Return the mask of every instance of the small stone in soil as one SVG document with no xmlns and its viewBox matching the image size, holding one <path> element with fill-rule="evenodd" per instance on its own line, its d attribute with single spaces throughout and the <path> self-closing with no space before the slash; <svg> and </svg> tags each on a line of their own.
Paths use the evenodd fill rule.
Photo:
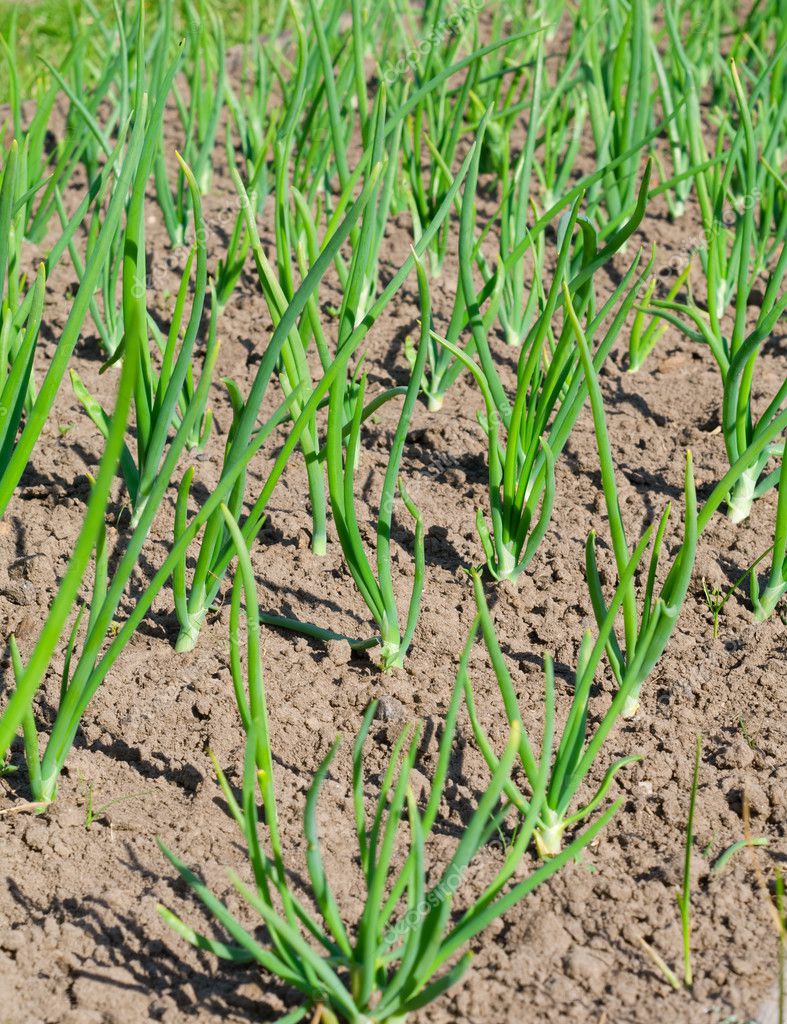
<svg viewBox="0 0 787 1024">
<path fill-rule="evenodd" d="M 376 711 L 376 719 L 387 722 L 402 720 L 405 716 L 405 709 L 402 703 L 395 698 L 385 695 L 379 699 Z"/>
</svg>

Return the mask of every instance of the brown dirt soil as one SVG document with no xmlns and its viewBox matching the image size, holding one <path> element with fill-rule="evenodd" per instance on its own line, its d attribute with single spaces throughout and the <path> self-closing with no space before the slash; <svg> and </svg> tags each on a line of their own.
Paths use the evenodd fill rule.
<svg viewBox="0 0 787 1024">
<path fill-rule="evenodd" d="M 756 627 L 743 596 L 729 601 L 715 641 L 701 583 L 729 585 L 769 543 L 774 501 L 764 499 L 749 522 L 735 528 L 719 515 L 702 538 L 693 583 L 675 634 L 643 693 L 640 715 L 611 735 L 594 778 L 622 754 L 639 753 L 643 760 L 621 772 L 612 790 L 626 803 L 595 845 L 478 939 L 473 967 L 460 985 L 414 1019 L 417 1024 L 514 1024 L 532 1016 L 548 1024 L 765 1021 L 775 981 L 777 943 L 751 860 L 742 852 L 718 876 L 708 873 L 715 857 L 743 835 L 742 800 L 748 796 L 754 834 L 769 836 L 771 865 L 787 858 L 787 692 L 784 685 L 785 628 L 779 618 Z M 241 843 L 222 803 L 207 753 L 209 747 L 237 783 L 243 743 L 228 671 L 227 602 L 207 622 L 193 654 L 173 656 L 176 623 L 166 591 L 90 705 L 53 806 L 43 817 L 22 813 L 0 816 L 0 1023 L 111 1024 L 274 1021 L 294 997 L 255 969 L 227 967 L 190 949 L 157 916 L 162 901 L 200 927 L 212 928 L 156 847 L 157 836 L 198 869 L 249 925 L 255 924 L 229 891 L 225 868 L 246 872 Z M 485 501 L 485 441 L 475 418 L 479 394 L 463 377 L 437 415 L 417 406 L 401 472 L 427 523 L 427 579 L 423 611 L 405 671 L 382 677 L 367 656 L 346 660 L 341 645 L 323 645 L 265 629 L 264 660 L 287 858 L 296 879 L 305 872 L 299 821 L 310 776 L 338 732 L 351 739 L 371 698 L 387 694 L 402 720 L 378 723 L 369 746 L 370 787 L 378 780 L 383 757 L 405 719 L 424 718 L 428 724 L 418 779 L 427 787 L 436 747 L 435 730 L 450 698 L 459 653 L 473 615 L 472 591 L 462 567 L 481 561 L 473 514 Z M 629 375 L 620 345 L 602 373 L 609 426 L 619 473 L 623 513 L 633 536 L 673 500 L 672 540 L 679 536 L 684 452 L 690 446 L 702 495 L 725 470 L 725 457 L 717 423 L 721 384 L 709 354 L 669 330 L 639 375 Z M 609 553 L 592 423 L 585 409 L 561 460 L 553 524 L 520 588 L 490 590 L 500 642 L 513 668 L 527 720 L 538 736 L 543 653 L 555 653 L 560 715 L 565 715 L 581 632 L 592 620 L 583 571 L 583 543 L 592 526 L 599 531 L 602 562 Z M 0 630 L 29 652 L 62 575 L 83 517 L 87 480 L 100 455 L 96 432 L 65 385 L 0 532 Z M 262 606 L 362 637 L 372 626 L 332 537 L 326 558 L 310 554 L 303 462 L 295 458 L 271 501 L 270 517 L 253 552 Z M 677 969 L 682 954 L 677 904 L 695 737 L 703 736 L 693 881 L 694 991 L 674 993 L 640 949 L 641 936 Z M 350 919 L 360 908 L 354 864 L 348 747 L 345 741 L 326 787 L 322 824 L 329 873 Z M 220 375 L 231 374 L 246 392 L 271 329 L 254 280 L 247 272 L 220 322 Z M 367 360 L 371 391 L 407 379 L 402 340 L 415 326 L 419 306 L 412 278 L 370 335 Z M 487 776 L 463 716 L 461 756 L 452 765 L 445 819 L 433 851 L 440 860 Z M 389 405 L 366 430 L 358 478 L 362 531 L 370 536 L 397 410 Z M 636 241 L 659 244 L 659 266 L 685 253 L 697 236 L 692 211 L 676 226 L 655 206 Z M 148 236 L 153 296 L 175 291 L 185 253 L 170 250 L 151 203 Z M 219 429 L 196 464 L 195 500 L 217 480 L 229 405 L 218 383 L 211 398 Z M 231 187 L 219 168 L 206 211 L 214 259 L 222 251 L 236 206 Z M 495 738 L 504 730 L 494 678 L 478 643 L 471 664 L 479 704 Z M 94 330 L 88 324 L 74 360 L 84 380 L 110 403 L 115 376 L 97 374 L 101 362 Z M 174 485 L 148 543 L 134 586 L 141 588 L 170 543 Z M 71 268 L 62 264 L 49 295 L 47 349 L 67 317 Z M 399 506 L 394 569 L 402 601 L 409 593 L 412 535 Z M 763 358 L 762 394 L 771 395 L 784 373 L 784 338 L 778 337 Z M 392 224 L 383 257 L 391 269 L 404 258 L 410 239 L 405 219 Z M 495 869 L 492 851 L 462 884 L 465 901 Z M 50 722 L 58 683 L 56 670 L 36 703 L 41 722 Z M 25 798 L 25 772 L 4 781 L 4 810 Z M 250 473 L 251 496 L 276 450 L 272 444 Z M 600 677 L 593 708 L 601 712 L 611 697 L 611 677 Z M 435 285 L 433 298 L 438 314 L 449 308 L 450 287 Z M 511 354 L 498 348 L 508 386 L 514 378 Z M 100 812 L 89 831 L 85 826 L 87 793 Z M 328 281 L 320 299 L 324 307 L 336 301 L 336 282 Z M 127 516 L 109 530 L 113 545 L 126 535 Z M 115 512 L 119 517 L 124 495 L 117 485 Z M 165 322 L 169 300 L 157 299 Z"/>
</svg>

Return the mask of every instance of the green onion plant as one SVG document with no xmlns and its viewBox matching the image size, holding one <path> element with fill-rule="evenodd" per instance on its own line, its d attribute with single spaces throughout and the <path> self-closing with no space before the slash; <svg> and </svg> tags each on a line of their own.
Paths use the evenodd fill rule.
<svg viewBox="0 0 787 1024">
<path fill-rule="evenodd" d="M 275 327 L 246 401 L 236 392 L 234 398 L 234 420 L 225 451 L 223 475 L 245 458 L 249 437 L 271 377 L 280 363 L 282 352 L 299 318 L 316 293 L 319 283 L 375 194 L 383 168 L 379 163 L 370 169 L 360 193 L 323 245 Z M 334 356 L 321 379 L 303 405 L 281 454 L 290 453 L 331 387 L 342 373 L 346 380 L 348 364 L 375 322 L 398 291 L 452 209 L 455 197 L 466 175 L 476 148 L 475 144 L 467 154 L 440 209 L 425 232 L 417 241 L 412 252 L 355 326 L 355 304 L 345 302 L 340 320 L 340 338 Z M 190 586 L 187 580 L 185 559 L 179 566 L 176 592 L 176 610 L 181 627 L 176 647 L 180 651 L 193 649 L 206 614 L 217 597 L 232 554 L 223 519 L 214 516 L 203 535 Z M 250 544 L 263 525 L 265 507 L 279 476 L 271 473 L 248 515 L 243 520 L 244 539 Z M 239 523 L 242 516 L 245 482 L 241 474 L 228 504 Z M 185 521 L 190 479 L 187 475 L 181 483 L 176 532 Z M 292 390 L 288 402 L 306 397 Z"/>
<path fill-rule="evenodd" d="M 181 45 L 185 91 L 177 78 L 172 81 L 171 92 L 177 111 L 182 140 L 178 143 L 184 159 L 178 163 L 174 188 L 169 183 L 163 122 L 159 128 L 159 143 L 153 168 L 157 198 L 168 234 L 173 245 L 184 245 L 191 218 L 194 188 L 182 164 L 188 164 L 200 194 L 206 194 L 211 184 L 213 156 L 225 95 L 224 89 L 226 47 L 221 19 L 206 0 L 182 0 L 185 34 Z M 175 0 L 166 0 L 161 6 L 151 67 L 151 92 L 165 75 L 169 60 L 168 53 L 175 30 L 173 22 L 176 9 Z"/>
<path fill-rule="evenodd" d="M 364 751 L 376 713 L 376 701 L 369 706 L 352 749 L 352 776 L 354 822 L 364 899 L 360 918 L 351 926 L 344 918 L 330 882 L 320 840 L 319 801 L 340 743 L 334 743 L 318 768 L 306 796 L 303 829 L 306 850 L 306 894 L 296 889 L 286 868 L 275 787 L 274 763 L 261 665 L 256 585 L 248 552 L 234 516 L 226 510 L 226 522 L 237 546 L 240 567 L 233 592 L 231 647 L 234 685 L 247 742 L 240 799 L 236 796 L 222 770 L 216 765 L 221 790 L 246 846 L 253 880 L 249 885 L 231 871 L 229 880 L 246 905 L 258 914 L 270 938 L 264 946 L 189 867 L 160 842 L 164 854 L 228 935 L 228 942 L 199 933 L 164 906 L 158 912 L 183 939 L 230 962 L 254 962 L 298 992 L 301 1005 L 282 1018 L 290 1023 L 306 1019 L 325 1024 L 401 1024 L 410 1014 L 430 1004 L 461 977 L 473 958 L 468 946 L 472 939 L 588 845 L 615 811 L 614 805 L 554 858 L 523 877 L 518 870 L 532 838 L 543 795 L 548 761 L 544 758 L 539 786 L 492 880 L 465 910 L 454 909 L 457 891 L 471 862 L 485 855 L 513 808 L 502 800 L 519 744 L 520 723 L 512 722 L 508 743 L 462 832 L 447 864 L 429 864 L 427 843 L 436 826 L 452 751 L 462 695 L 461 669 L 440 739 L 438 758 L 426 804 L 420 807 L 411 780 L 421 740 L 421 729 L 416 723 L 407 724 L 393 745 L 379 788 L 368 809 Z M 247 626 L 247 679 L 242 678 L 238 630 L 241 585 L 245 594 Z M 466 670 L 476 626 L 461 657 Z"/>
<path fill-rule="evenodd" d="M 565 445 L 587 394 L 571 323 L 566 317 L 557 337 L 552 326 L 553 317 L 563 303 L 562 282 L 577 245 L 581 254 L 578 272 L 571 278 L 574 301 L 585 316 L 592 337 L 604 326 L 604 334 L 594 358 L 600 366 L 623 326 L 650 266 L 636 279 L 637 256 L 601 310 L 596 310 L 592 284 L 594 272 L 617 251 L 642 217 L 647 189 L 647 174 L 640 190 L 640 202 L 632 218 L 600 249 L 593 227 L 580 216 L 582 193 L 575 198 L 571 211 L 559 226 L 557 267 L 550 289 L 521 349 L 517 369 L 517 392 L 511 405 L 493 360 L 469 261 L 473 246 L 472 217 L 473 198 L 478 160 L 473 161 L 463 202 L 459 245 L 463 295 L 471 316 L 470 323 L 478 363 L 448 339 L 437 339 L 474 376 L 485 402 L 481 421 L 487 433 L 491 530 L 479 508 L 475 519 L 489 572 L 496 579 L 517 579 L 530 563 L 549 524 L 554 494 L 554 463 Z M 501 426 L 505 433 L 504 444 L 500 438 Z"/>
<path fill-rule="evenodd" d="M 623 626 L 622 644 L 618 641 L 616 629 L 611 632 L 607 641 L 607 655 L 619 689 L 627 694 L 622 714 L 629 718 L 637 712 L 641 687 L 663 652 L 675 626 L 689 587 L 696 554 L 697 541 L 700 530 L 691 456 L 687 453 L 684 481 L 685 506 L 683 542 L 674 558 L 661 588 L 657 594 L 657 574 L 670 508 L 668 504 L 659 521 L 653 541 L 641 613 L 638 608 L 636 581 L 630 577 L 625 585 L 622 602 Z M 578 344 L 582 366 L 587 383 L 599 455 L 603 491 L 618 580 L 622 580 L 631 560 L 631 555 L 619 503 L 615 471 L 599 382 L 587 338 L 574 309 L 568 286 L 564 283 L 565 307 Z M 586 571 L 593 611 L 600 630 L 607 617 L 608 612 L 597 562 L 595 533 L 591 533 L 586 546 Z"/>
<path fill-rule="evenodd" d="M 170 425 L 182 421 L 185 409 L 196 400 L 193 381 L 193 355 L 203 313 L 207 288 L 207 244 L 206 231 L 197 184 L 190 169 L 181 158 L 183 172 L 192 190 L 195 242 L 184 269 L 166 342 L 155 334 L 161 353 L 161 366 L 157 372 L 153 366 L 148 329 L 144 218 L 145 214 L 144 191 L 152 157 L 154 134 L 148 134 L 149 143 L 140 165 L 129 210 L 124 242 L 122 281 L 123 338 L 114 358 L 125 357 L 131 336 L 136 335 L 139 364 L 135 392 L 136 460 L 126 444 L 121 454 L 120 467 L 132 506 L 132 528 L 138 524 L 159 472 L 164 449 L 170 441 Z M 82 381 L 77 372 L 72 369 L 71 378 L 75 393 L 102 434 L 107 437 L 110 418 Z M 184 444 L 193 447 L 203 442 L 205 435 L 205 404 L 198 411 L 193 435 L 184 438 Z M 195 254 L 196 267 L 191 311 L 181 339 L 186 300 Z M 211 362 L 211 351 L 216 345 L 216 315 L 210 318 L 205 364 Z M 203 404 L 207 399 L 207 389 L 201 389 Z"/>
<path fill-rule="evenodd" d="M 277 305 L 282 298 L 280 292 L 270 292 L 277 309 L 277 321 L 248 397 L 245 401 L 235 385 L 229 384 L 233 407 L 233 422 L 225 448 L 223 474 L 244 460 L 260 407 L 272 375 L 280 361 L 283 349 L 288 345 L 291 356 L 304 355 L 297 333 L 297 321 L 332 261 L 335 252 L 344 241 L 372 195 L 380 170 L 378 165 L 372 171 L 363 190 L 320 254 L 318 259 L 285 307 Z M 193 650 L 203 620 L 219 591 L 231 554 L 222 516 L 214 516 L 205 532 L 190 587 L 186 584 L 185 557 L 179 568 L 175 599 L 181 629 L 176 645 L 178 650 Z M 274 485 L 270 478 L 245 524 L 247 543 L 256 536 L 264 522 L 263 510 Z M 311 401 L 315 392 L 304 394 L 299 381 L 298 387 L 289 391 L 289 404 L 304 401 L 296 410 L 297 422 L 308 408 L 307 431 L 312 426 L 317 403 Z M 187 473 L 181 484 L 178 501 L 180 513 L 176 518 L 176 538 L 183 526 L 192 476 Z M 235 484 L 229 506 L 238 518 L 242 513 L 246 477 L 242 473 Z M 263 275 L 263 291 L 276 282 L 270 274 L 261 247 L 255 250 Z M 339 361 L 333 363 L 338 374 Z M 248 229 L 253 230 L 250 216 Z"/>
<path fill-rule="evenodd" d="M 589 630 L 584 633 L 579 652 L 571 705 L 562 735 L 553 752 L 554 704 L 554 666 L 551 656 L 545 655 L 544 664 L 548 723 L 542 745 L 542 760 L 537 760 L 523 720 L 515 688 L 498 642 L 479 573 L 472 571 L 475 598 L 483 641 L 494 672 L 508 721 L 519 726 L 518 756 L 531 794 L 538 794 L 544 762 L 548 766 L 546 788 L 534 831 L 534 842 L 542 858 L 554 858 L 564 849 L 564 835 L 600 807 L 618 771 L 626 765 L 639 759 L 638 755 L 629 755 L 615 761 L 607 770 L 589 800 L 577 809 L 572 808 L 579 790 L 585 783 L 609 734 L 621 721 L 631 687 L 631 680 L 617 691 L 609 707 L 595 726 L 591 726 L 590 703 L 592 685 L 625 593 L 625 585 L 632 579 L 645 551 L 650 532 L 648 531 L 634 552 L 617 589 L 595 642 Z M 465 671 L 463 681 L 470 719 L 476 741 L 491 771 L 495 770 L 499 762 L 493 745 L 477 711 L 470 677 Z M 505 786 L 506 796 L 524 817 L 531 811 L 533 797 L 527 795 L 510 779 Z"/>
<path fill-rule="evenodd" d="M 572 36 L 582 46 L 587 36 L 581 69 L 588 106 L 588 116 L 595 148 L 597 167 L 603 167 L 642 142 L 653 125 L 653 88 L 650 61 L 650 3 L 646 0 L 629 4 L 613 0 L 602 14 L 589 2 L 582 2 L 578 8 Z M 589 200 L 602 218 L 615 219 L 631 207 L 636 199 L 642 152 L 636 150 L 607 171 L 601 181 L 589 191 Z"/>
<path fill-rule="evenodd" d="M 38 201 L 34 204 L 32 194 L 27 208 L 26 237 L 38 245 L 42 243 L 50 223 L 58 208 L 58 196 L 63 194 L 77 167 L 82 163 L 88 181 L 94 182 L 101 173 L 101 166 L 112 150 L 110 140 L 122 131 L 133 111 L 141 109 L 142 90 L 140 77 L 144 63 L 138 60 L 138 48 L 144 45 L 144 10 L 138 2 L 133 9 L 121 10 L 120 5 L 113 6 L 115 25 L 110 27 L 94 15 L 94 25 L 80 27 L 78 20 L 70 18 L 71 44 L 59 68 L 46 64 L 52 80 L 42 105 L 28 128 L 32 132 L 28 163 L 29 174 L 36 175 L 40 168 L 45 168 L 46 174 L 35 194 Z M 42 160 L 50 112 L 60 96 L 65 96 L 68 108 L 66 131 L 51 153 Z M 86 55 L 95 45 L 101 48 L 101 62 L 86 61 Z M 41 163 L 33 163 L 34 158 L 41 159 Z"/>
<path fill-rule="evenodd" d="M 758 418 L 753 406 L 757 357 L 787 306 L 784 281 L 787 270 L 787 205 L 783 200 L 783 183 L 780 187 L 781 203 L 773 204 L 773 160 L 782 147 L 787 95 L 780 97 L 781 106 L 771 119 L 754 124 L 751 111 L 769 92 L 775 57 L 747 95 L 735 63 L 731 64 L 730 76 L 739 122 L 723 152 L 723 160 L 697 172 L 695 179 L 705 243 L 699 255 L 707 286 L 703 309 L 690 293 L 687 301 L 664 300 L 652 302 L 652 309 L 697 342 L 707 344 L 719 368 L 723 384 L 722 433 L 731 466 L 777 418 L 787 396 L 787 382 L 781 386 Z M 756 498 L 778 483 L 778 470 L 768 472 L 769 461 L 783 452 L 783 441 L 778 439 L 768 446 L 737 482 L 728 499 L 729 516 L 735 523 L 746 519 Z M 707 163 L 697 87 L 684 56 L 685 85 L 691 125 L 692 160 L 698 165 Z M 673 43 L 678 48 L 677 26 L 671 24 Z M 757 317 L 751 324 L 748 313 L 756 304 Z M 731 321 L 729 333 L 724 316 L 729 306 Z M 753 303 L 755 289 L 763 290 L 762 298 Z M 719 146 L 725 145 L 725 131 L 719 137 Z"/>
<path fill-rule="evenodd" d="M 27 346 L 9 374 L 5 386 L 10 387 L 4 434 L 2 461 L 0 465 L 0 516 L 4 513 L 26 466 L 53 404 L 81 331 L 93 293 L 112 245 L 143 147 L 147 99 L 143 96 L 128 146 L 108 200 L 106 216 L 98 235 L 91 262 L 82 278 L 70 309 L 68 317 L 35 398 L 27 403 L 24 425 L 19 435 L 18 400 L 29 393 L 30 371 L 40 324 L 43 281 L 41 273 L 22 301 L 19 310 L 5 319 L 8 345 L 19 353 L 19 335 L 13 338 L 15 320 L 17 332 L 26 321 L 27 330 L 21 344 Z M 1 205 L 4 230 L 0 234 L 0 263 L 3 279 L 9 266 L 13 269 L 14 251 L 11 223 L 14 214 L 15 172 L 11 169 L 15 151 L 13 146 L 10 159 L 4 170 Z M 68 241 L 86 212 L 88 201 L 86 197 L 62 236 Z M 110 178 L 103 176 L 95 183 L 100 197 Z M 43 273 L 57 261 L 51 253 Z"/>
<path fill-rule="evenodd" d="M 327 474 L 332 515 L 347 566 L 379 629 L 379 638 L 350 642 L 357 650 L 379 642 L 381 649 L 380 663 L 383 670 L 402 667 L 418 621 L 425 574 L 424 529 L 421 514 L 399 478 L 399 470 L 407 434 L 418 397 L 427 348 L 431 319 L 429 292 L 426 274 L 420 260 L 416 260 L 421 309 L 421 342 L 391 446 L 380 498 L 376 535 L 376 576 L 366 552 L 357 519 L 355 491 L 355 477 L 365 394 L 365 378 L 363 378 L 354 401 L 353 415 L 345 452 L 344 435 L 347 381 L 345 376 L 338 376 L 330 391 L 326 449 Z M 412 592 L 408 607 L 405 627 L 402 632 L 394 591 L 390 549 L 393 512 L 397 486 L 402 500 L 415 523 L 414 552 L 415 561 Z M 294 620 L 266 615 L 265 621 L 298 630 L 299 624 Z M 315 635 L 321 631 L 312 626 L 307 626 L 308 633 Z"/>
</svg>

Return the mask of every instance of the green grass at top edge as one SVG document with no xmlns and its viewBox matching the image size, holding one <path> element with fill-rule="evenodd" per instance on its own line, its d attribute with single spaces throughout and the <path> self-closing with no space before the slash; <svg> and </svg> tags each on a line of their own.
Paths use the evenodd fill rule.
<svg viewBox="0 0 787 1024">
<path fill-rule="evenodd" d="M 38 59 L 41 55 L 57 67 L 71 45 L 73 26 L 87 27 L 92 23 L 92 13 L 81 0 L 0 0 L 0 33 L 8 40 L 13 16 L 16 11 L 17 74 L 23 99 L 33 95 L 35 81 L 45 68 Z M 222 17 L 227 46 L 241 42 L 244 35 L 244 14 L 247 8 L 247 0 L 211 0 L 205 5 Z M 8 102 L 9 76 L 5 59 L 0 55 L 0 106 Z M 114 24 L 113 0 L 94 0 L 94 8 L 106 18 L 106 25 Z M 145 9 L 149 25 L 154 25 L 161 7 L 159 0 L 146 0 Z M 274 8 L 273 0 L 261 0 L 260 8 L 263 25 L 266 11 Z M 183 18 L 183 3 L 176 2 L 176 26 Z M 132 7 L 130 0 L 121 0 L 121 6 Z M 100 60 L 100 49 L 96 48 L 94 60 Z M 100 35 L 94 40 L 98 48 Z"/>
</svg>

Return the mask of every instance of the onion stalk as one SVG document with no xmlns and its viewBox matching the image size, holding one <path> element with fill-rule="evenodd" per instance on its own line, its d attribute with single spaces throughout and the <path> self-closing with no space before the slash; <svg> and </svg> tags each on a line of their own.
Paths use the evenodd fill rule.
<svg viewBox="0 0 787 1024">
<path fill-rule="evenodd" d="M 245 843 L 254 881 L 248 886 L 232 871 L 229 876 L 236 891 L 266 926 L 270 944 L 263 946 L 180 858 L 159 841 L 163 853 L 230 938 L 228 942 L 198 933 L 166 907 L 158 907 L 162 917 L 184 940 L 229 962 L 255 962 L 299 993 L 302 1004 L 284 1018 L 290 1022 L 308 1018 L 328 1024 L 403 1024 L 410 1014 L 429 1004 L 460 979 L 472 960 L 467 944 L 489 925 L 589 845 L 617 808 L 615 804 L 575 838 L 563 851 L 533 872 L 513 881 L 532 838 L 545 790 L 547 759 L 543 759 L 539 784 L 494 877 L 467 909 L 457 915 L 454 908 L 457 890 L 471 862 L 486 851 L 512 811 L 512 804 L 502 802 L 520 740 L 520 724 L 512 721 L 508 742 L 446 865 L 429 865 L 427 841 L 433 832 L 444 792 L 463 691 L 462 683 L 477 626 L 470 632 L 442 733 L 428 801 L 420 808 L 411 781 L 421 739 L 420 724 L 408 723 L 395 742 L 368 815 L 363 752 L 376 714 L 376 701 L 367 708 L 352 751 L 352 785 L 355 826 L 364 891 L 363 910 L 355 926 L 345 923 L 323 860 L 317 806 L 341 741 L 334 742 L 317 770 L 306 796 L 303 825 L 310 906 L 294 891 L 284 861 L 275 788 L 275 772 L 260 656 L 256 584 L 245 542 L 232 513 L 225 509 L 225 521 L 237 547 L 239 567 L 234 586 L 231 619 L 231 662 L 234 688 L 247 743 L 240 800 L 214 759 L 220 788 Z M 247 676 L 242 675 L 239 632 L 241 587 L 246 598 Z M 394 866 L 394 854 L 407 821 L 407 854 L 401 867 Z"/>
</svg>

